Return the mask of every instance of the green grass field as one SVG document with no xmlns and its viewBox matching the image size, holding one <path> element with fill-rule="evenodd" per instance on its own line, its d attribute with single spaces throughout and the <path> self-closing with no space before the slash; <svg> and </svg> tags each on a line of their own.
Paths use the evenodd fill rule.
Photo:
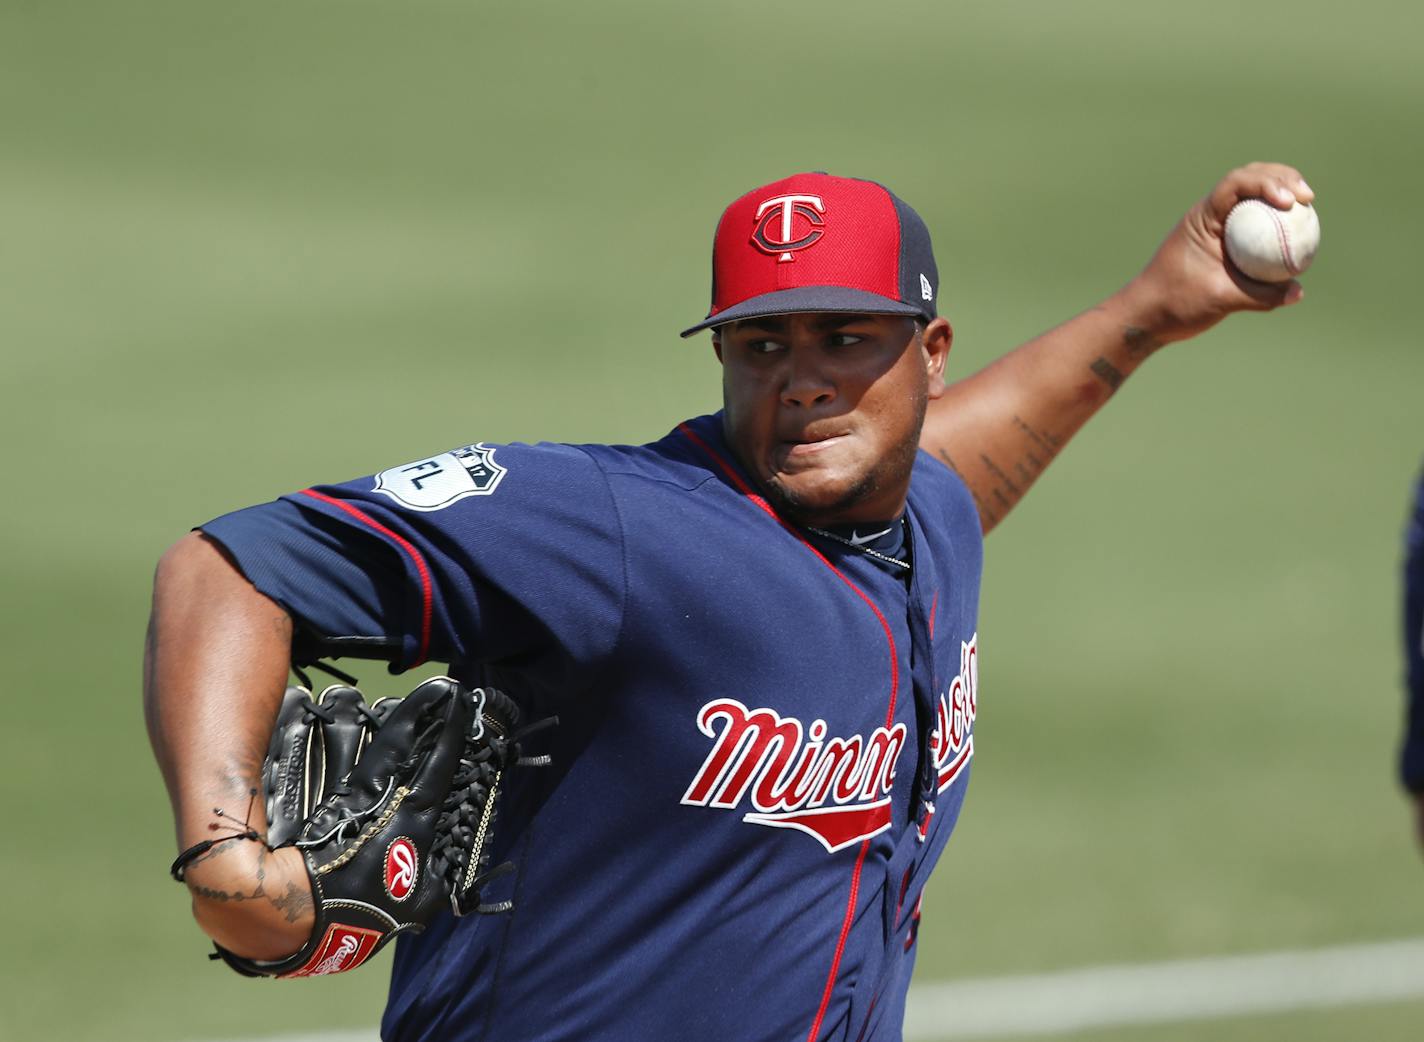
<svg viewBox="0 0 1424 1042">
<path fill-rule="evenodd" d="M 819 168 L 883 180 L 918 208 L 933 229 L 961 375 L 1118 287 L 1182 211 L 1231 165 L 1262 157 L 1298 164 L 1317 190 L 1325 242 L 1299 309 L 1243 318 L 1152 360 L 988 543 L 981 635 L 982 697 L 973 795 L 926 903 L 919 972 L 924 980 L 1424 935 L 1424 875 L 1391 774 L 1400 705 L 1396 575 L 1406 495 L 1424 448 L 1424 360 L 1416 318 L 1424 87 L 1418 6 L 1401 0 L 1243 8 L 1232 2 L 859 3 L 437 2 L 64 3 L 0 3 L 0 424 L 8 485 L 0 523 L 7 700 L 0 744 L 8 809 L 0 855 L 10 968 L 0 979 L 0 1039 L 189 1040 L 373 1023 L 384 995 L 383 967 L 309 985 L 256 985 L 206 962 L 181 889 L 165 877 L 173 849 L 166 802 L 141 724 L 138 669 L 151 570 L 161 550 L 195 522 L 318 480 L 339 480 L 473 439 L 643 440 L 719 403 L 718 371 L 705 339 L 682 344 L 675 332 L 705 312 L 712 222 L 733 195 L 791 170 Z M 1077 1039 L 1417 1038 L 1424 1004 L 1073 1036 Z"/>
</svg>

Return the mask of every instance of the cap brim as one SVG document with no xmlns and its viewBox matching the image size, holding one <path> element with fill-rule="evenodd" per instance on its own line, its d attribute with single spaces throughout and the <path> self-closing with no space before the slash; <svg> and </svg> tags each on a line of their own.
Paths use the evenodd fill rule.
<svg viewBox="0 0 1424 1042">
<path fill-rule="evenodd" d="M 923 309 L 914 305 L 866 291 L 839 286 L 809 286 L 776 291 L 750 298 L 708 317 L 701 322 L 683 331 L 680 335 L 685 338 L 701 330 L 744 319 L 786 314 L 816 312 L 926 316 Z"/>
</svg>

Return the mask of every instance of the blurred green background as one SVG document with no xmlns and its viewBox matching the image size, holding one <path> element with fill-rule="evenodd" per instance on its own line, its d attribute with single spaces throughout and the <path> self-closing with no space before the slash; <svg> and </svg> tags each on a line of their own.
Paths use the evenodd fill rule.
<svg viewBox="0 0 1424 1042">
<path fill-rule="evenodd" d="M 197 521 L 320 480 L 340 480 L 474 439 L 645 440 L 719 403 L 718 373 L 706 339 L 679 343 L 675 331 L 705 312 L 711 228 L 723 204 L 747 188 L 794 170 L 821 168 L 885 181 L 922 212 L 935 235 L 959 376 L 1103 296 L 1133 274 L 1180 213 L 1229 167 L 1262 157 L 1299 165 L 1317 190 L 1325 243 L 1298 309 L 1241 318 L 1152 360 L 988 543 L 982 624 L 982 700 L 973 795 L 925 905 L 920 980 L 1424 935 L 1424 874 L 1392 776 L 1400 698 L 1396 576 L 1407 489 L 1424 453 L 1424 363 L 1417 318 L 1424 79 L 1417 3 L 1050 2 L 662 2 L 90 2 L 0 0 L 0 429 L 7 483 L 0 519 L 1 640 L 9 690 L 0 747 L 6 801 L 0 1039 L 181 1040 L 374 1023 L 384 995 L 384 967 L 297 986 L 250 983 L 211 963 L 166 867 L 174 851 L 166 800 L 141 724 L 138 669 L 151 570 L 161 550 Z M 1424 1002 L 1353 1011 L 1134 1030 L 1133 1038 L 1418 1037 Z"/>
</svg>

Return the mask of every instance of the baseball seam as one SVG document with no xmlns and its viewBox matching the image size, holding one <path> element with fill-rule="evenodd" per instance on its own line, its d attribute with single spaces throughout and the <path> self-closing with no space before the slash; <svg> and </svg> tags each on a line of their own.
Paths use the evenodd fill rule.
<svg viewBox="0 0 1424 1042">
<path fill-rule="evenodd" d="M 1276 229 L 1283 263 L 1288 272 L 1293 275 L 1299 274 L 1300 270 L 1293 255 L 1290 234 L 1281 217 L 1281 212 L 1268 204 L 1263 204 L 1268 211 Z"/>
<path fill-rule="evenodd" d="M 1276 231 L 1276 244 L 1280 249 L 1280 261 L 1289 275 L 1300 275 L 1300 265 L 1296 261 L 1290 238 L 1290 230 L 1280 215 L 1280 211 L 1263 199 L 1249 199 L 1246 204 L 1265 211 Z"/>
</svg>

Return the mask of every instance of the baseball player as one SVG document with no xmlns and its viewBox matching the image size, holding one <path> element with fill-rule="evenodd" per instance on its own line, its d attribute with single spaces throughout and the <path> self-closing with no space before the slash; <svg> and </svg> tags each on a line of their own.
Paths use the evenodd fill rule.
<svg viewBox="0 0 1424 1042">
<path fill-rule="evenodd" d="M 1282 209 L 1313 194 L 1294 168 L 1256 163 L 1228 174 L 1170 233 L 1145 269 L 1118 293 L 968 378 L 945 386 L 952 327 L 937 311 L 938 277 L 927 228 L 911 208 L 879 184 L 817 173 L 795 175 L 743 194 L 724 211 L 714 236 L 712 309 L 683 336 L 708 328 L 723 371 L 723 408 L 641 446 L 473 443 L 216 518 L 172 547 L 158 567 L 146 665 L 146 706 L 153 743 L 172 798 L 180 849 L 211 835 L 214 808 L 249 804 L 294 654 L 384 658 L 397 671 L 440 661 L 460 680 L 506 690 L 531 718 L 557 714 L 559 725 L 539 737 L 550 766 L 513 771 L 500 803 L 495 856 L 516 866 L 486 891 L 513 910 L 495 917 L 441 917 L 397 946 L 382 1033 L 385 1040 L 899 1039 L 925 884 L 957 822 L 975 753 L 981 542 L 1078 429 L 1159 346 L 1195 335 L 1234 311 L 1270 309 L 1299 300 L 1301 287 L 1248 281 L 1222 258 L 1222 222 L 1238 198 L 1263 197 Z M 187 867 L 195 918 L 219 946 L 253 960 L 281 960 L 310 940 L 313 890 L 297 850 L 265 846 L 260 800 L 244 833 L 214 845 Z M 336 948 L 320 970 L 348 968 Z"/>
<path fill-rule="evenodd" d="M 1406 725 L 1400 760 L 1401 781 L 1414 800 L 1417 834 L 1424 844 L 1424 472 L 1415 486 L 1413 506 L 1406 531 L 1403 577 L 1404 607 L 1403 614 L 1407 693 Z"/>
</svg>

